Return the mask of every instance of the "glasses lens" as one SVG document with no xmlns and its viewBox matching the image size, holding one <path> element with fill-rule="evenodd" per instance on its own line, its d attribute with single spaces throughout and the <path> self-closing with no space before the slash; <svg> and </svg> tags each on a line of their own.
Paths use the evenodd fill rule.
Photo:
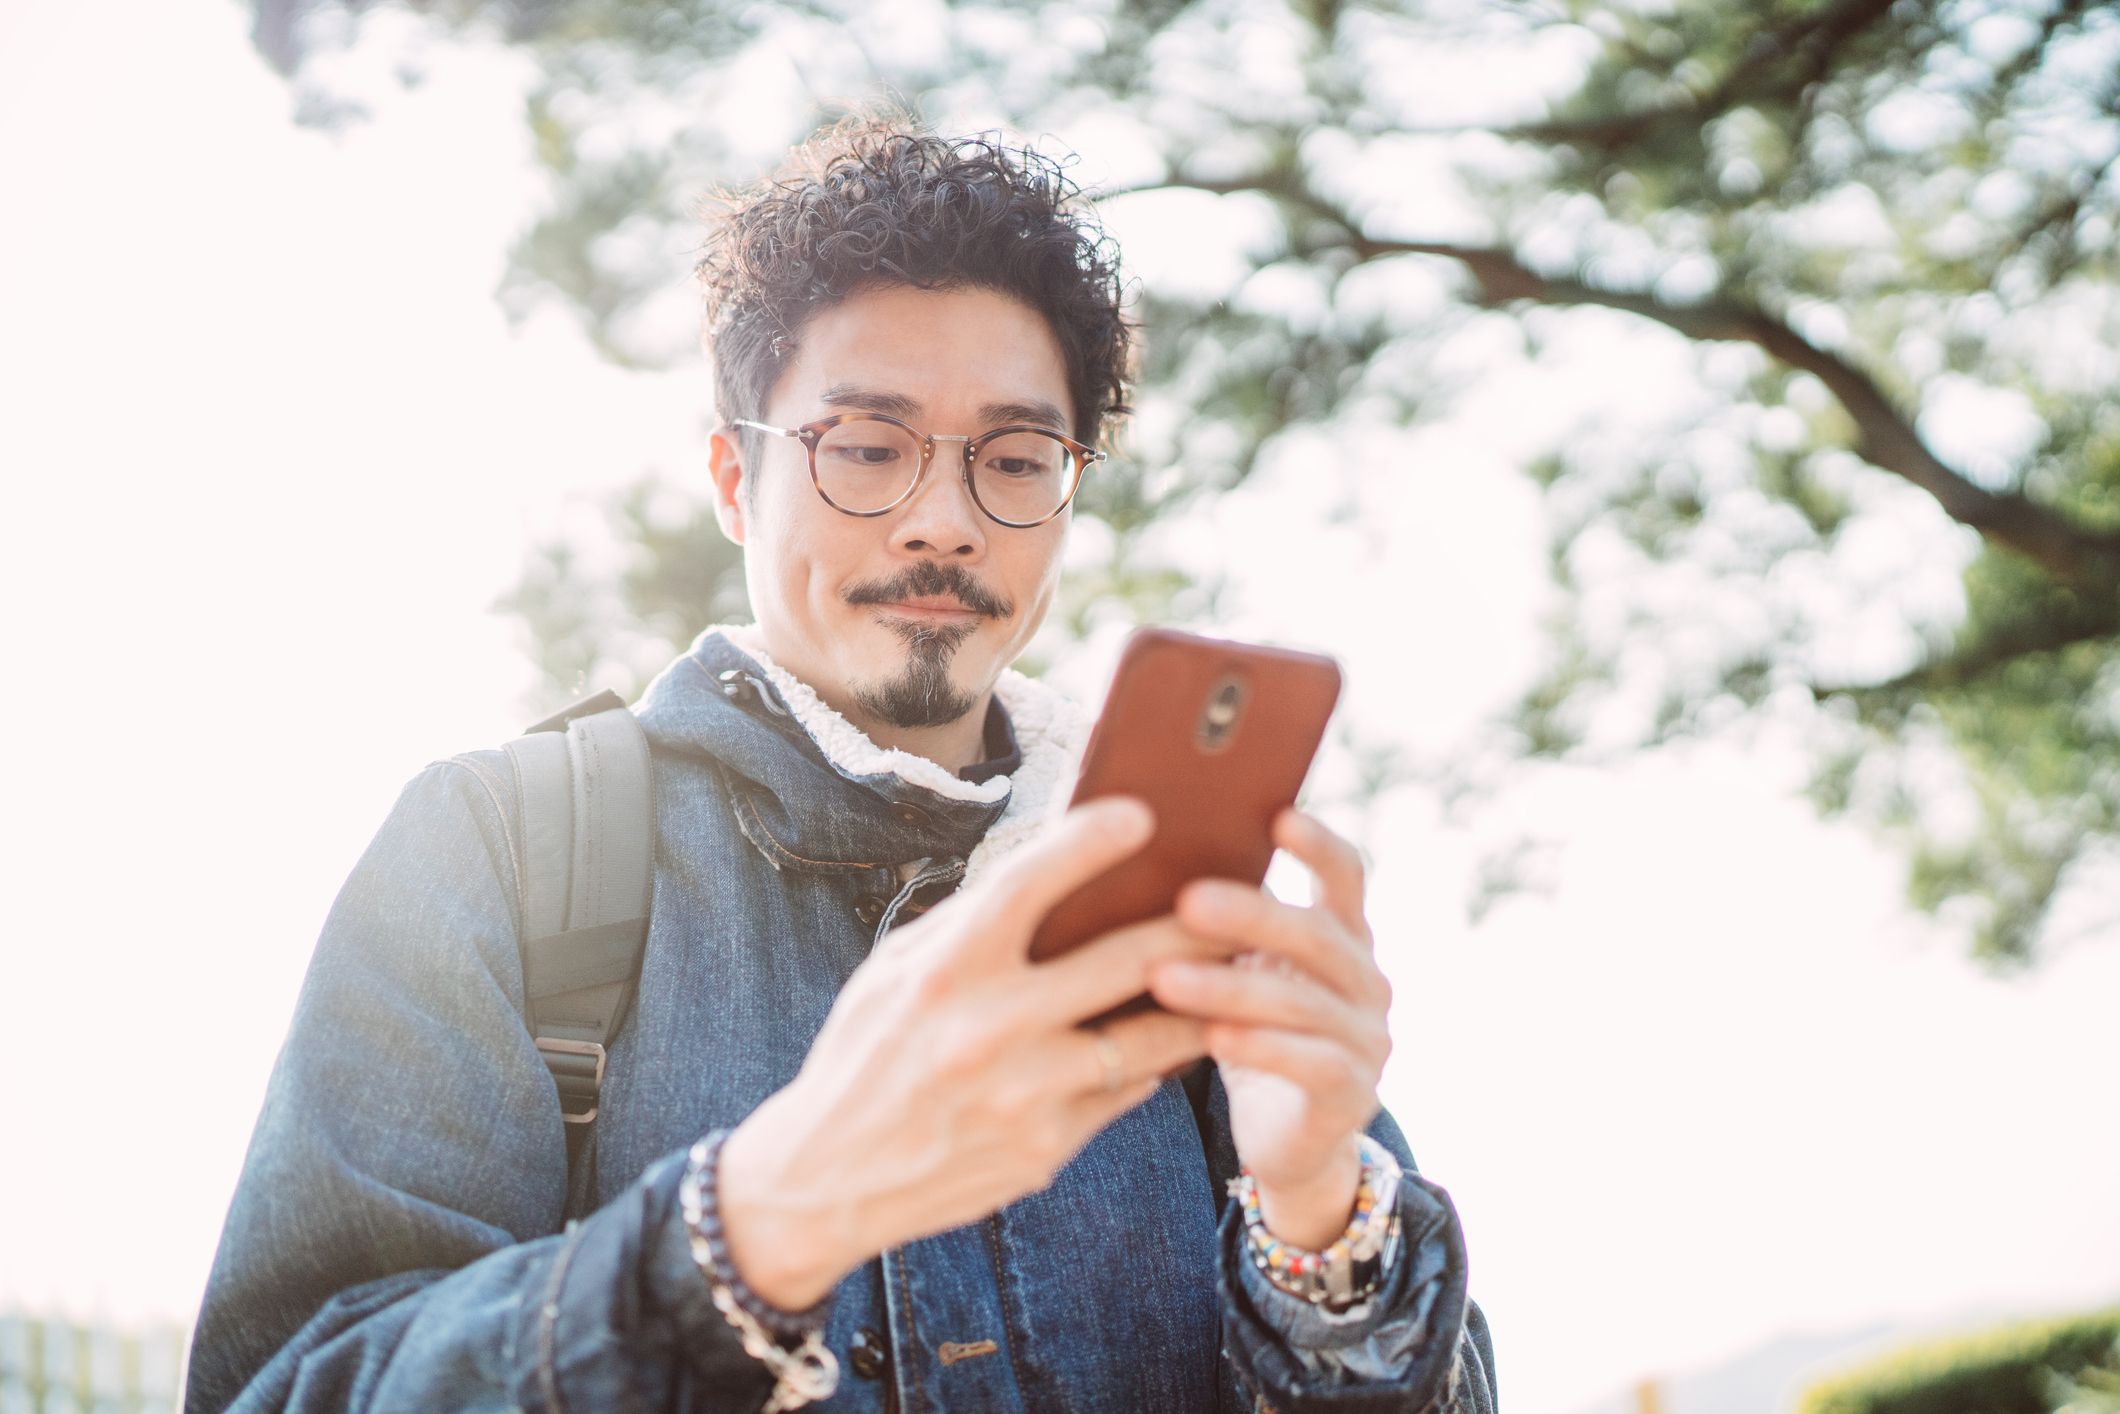
<svg viewBox="0 0 2120 1414">
<path fill-rule="evenodd" d="M 1050 434 L 1027 430 L 1006 433 L 981 443 L 972 470 L 973 493 L 988 513 L 1002 520 L 1023 523 L 1039 521 L 1053 515 L 1071 496 L 1080 468 L 1068 445 Z"/>
<path fill-rule="evenodd" d="M 920 461 L 920 442 L 906 429 L 880 419 L 858 418 L 837 424 L 824 433 L 815 450 L 815 469 L 820 488 L 832 503 L 848 511 L 867 512 L 887 508 L 907 491 L 917 474 Z"/>
</svg>

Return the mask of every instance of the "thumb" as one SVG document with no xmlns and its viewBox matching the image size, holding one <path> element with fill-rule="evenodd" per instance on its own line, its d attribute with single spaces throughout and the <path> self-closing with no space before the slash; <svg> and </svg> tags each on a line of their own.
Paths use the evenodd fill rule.
<svg viewBox="0 0 2120 1414">
<path fill-rule="evenodd" d="M 1154 814 L 1144 802 L 1129 796 L 1105 796 L 1074 807 L 1040 838 L 1015 852 L 996 870 L 990 881 L 993 903 L 1006 927 L 995 931 L 1025 938 L 1057 903 L 1145 845 L 1154 833 Z"/>
</svg>

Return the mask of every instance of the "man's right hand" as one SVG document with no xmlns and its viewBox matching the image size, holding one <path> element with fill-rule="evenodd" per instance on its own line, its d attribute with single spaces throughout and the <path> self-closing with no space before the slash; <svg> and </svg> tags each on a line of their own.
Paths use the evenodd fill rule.
<svg viewBox="0 0 2120 1414">
<path fill-rule="evenodd" d="M 1203 1023 L 1154 1009 L 1103 1025 L 1121 1060 L 1122 1083 L 1109 1090 L 1096 1036 L 1078 1023 L 1147 990 L 1149 966 L 1160 958 L 1225 956 L 1228 949 L 1185 931 L 1169 916 L 1115 931 L 1061 958 L 1033 964 L 1027 950 L 1038 924 L 1058 901 L 1145 845 L 1154 827 L 1148 808 L 1136 799 L 1103 798 L 1072 810 L 1045 835 L 998 864 L 992 873 L 889 935 L 846 982 L 795 1080 L 756 1109 L 727 1139 L 720 1165 L 720 1201 L 731 1257 L 759 1297 L 784 1310 L 804 1310 L 828 1294 L 842 1276 L 888 1247 L 974 1221 L 1047 1184 L 1099 1129 L 1152 1094 L 1168 1072 L 1206 1054 Z"/>
</svg>

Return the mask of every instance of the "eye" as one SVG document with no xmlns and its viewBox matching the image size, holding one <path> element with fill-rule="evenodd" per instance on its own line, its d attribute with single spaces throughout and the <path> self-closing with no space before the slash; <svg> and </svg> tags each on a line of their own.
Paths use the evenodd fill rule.
<svg viewBox="0 0 2120 1414">
<path fill-rule="evenodd" d="M 824 450 L 829 455 L 859 466 L 887 466 L 900 455 L 899 450 L 892 446 L 881 444 L 857 444 L 840 442 L 827 445 Z"/>
<path fill-rule="evenodd" d="M 1018 431 L 996 435 L 982 448 L 980 466 L 983 474 L 989 474 L 1003 480 L 1026 480 L 1056 477 L 1064 465 L 1067 454 L 1064 445 L 1044 433 Z"/>
</svg>

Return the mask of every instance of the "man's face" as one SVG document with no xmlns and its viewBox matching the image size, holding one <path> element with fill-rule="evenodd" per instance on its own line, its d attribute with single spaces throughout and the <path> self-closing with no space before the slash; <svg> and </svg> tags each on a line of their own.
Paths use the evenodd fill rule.
<svg viewBox="0 0 2120 1414">
<path fill-rule="evenodd" d="M 827 506 L 811 483 L 804 448 L 795 439 L 765 436 L 759 464 L 744 463 L 734 439 L 716 434 L 712 453 L 721 525 L 745 550 L 750 602 L 772 656 L 858 725 L 914 728 L 944 726 L 983 706 L 989 688 L 1038 630 L 1055 592 L 1069 511 L 1034 529 L 1003 527 L 980 512 L 964 482 L 961 443 L 941 443 L 916 495 L 889 514 L 864 519 Z M 775 385 L 762 421 L 790 428 L 844 411 L 886 412 L 929 434 L 976 435 L 1002 423 L 1040 422 L 1074 435 L 1061 349 L 1042 315 L 1009 297 L 983 288 L 939 291 L 894 285 L 862 291 L 815 315 L 800 333 L 797 356 Z"/>
</svg>

